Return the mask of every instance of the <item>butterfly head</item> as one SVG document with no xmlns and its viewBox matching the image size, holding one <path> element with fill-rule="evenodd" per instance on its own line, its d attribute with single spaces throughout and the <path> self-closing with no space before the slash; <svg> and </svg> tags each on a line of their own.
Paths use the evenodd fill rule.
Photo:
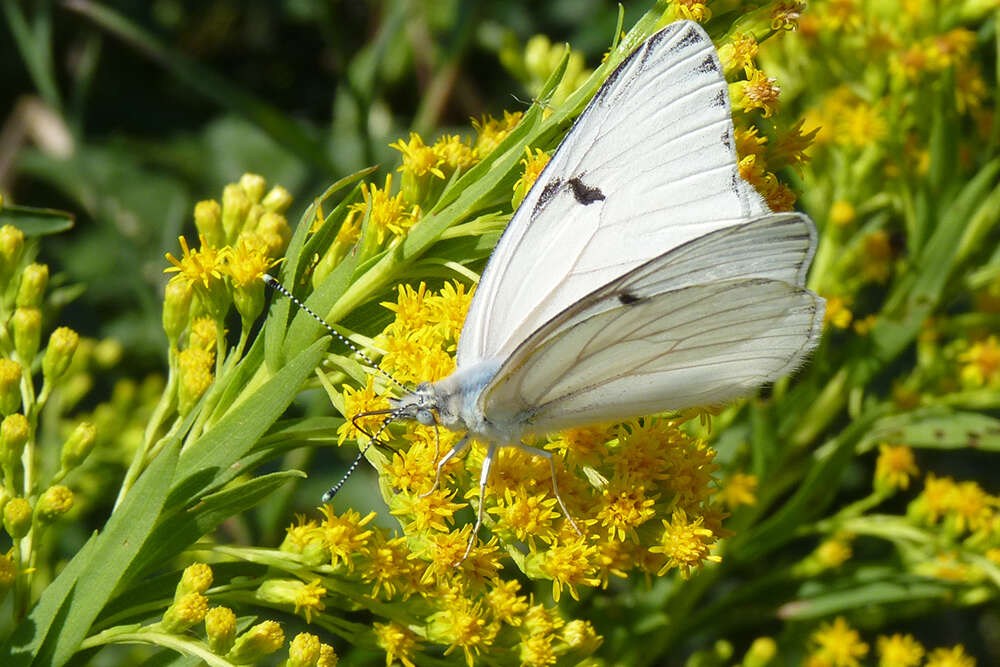
<svg viewBox="0 0 1000 667">
<path fill-rule="evenodd" d="M 397 399 L 390 399 L 390 403 L 397 418 L 414 420 L 425 426 L 431 426 L 438 423 L 438 416 L 441 411 L 439 397 L 432 383 L 424 382 L 417 386 L 414 391 Z"/>
</svg>

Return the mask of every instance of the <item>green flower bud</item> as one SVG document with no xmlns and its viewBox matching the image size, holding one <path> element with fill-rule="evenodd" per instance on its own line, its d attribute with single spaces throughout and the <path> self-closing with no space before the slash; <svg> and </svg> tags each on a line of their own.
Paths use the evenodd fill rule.
<svg viewBox="0 0 1000 667">
<path fill-rule="evenodd" d="M 291 238 L 291 230 L 284 215 L 272 212 L 265 212 L 257 224 L 256 231 L 266 245 L 268 256 L 274 258 L 283 255 Z"/>
<path fill-rule="evenodd" d="M 103 369 L 109 369 L 118 365 L 122 359 L 124 349 L 121 342 L 113 338 L 107 338 L 98 342 L 93 350 L 93 360 L 97 366 Z"/>
<path fill-rule="evenodd" d="M 774 639 L 770 637 L 757 637 L 753 642 L 745 655 L 742 663 L 743 667 L 764 667 L 770 663 L 777 654 L 777 645 Z"/>
<path fill-rule="evenodd" d="M 224 655 L 231 650 L 235 641 L 237 619 L 235 613 L 229 608 L 220 606 L 210 609 L 205 617 L 205 626 L 209 647 L 216 655 Z"/>
<path fill-rule="evenodd" d="M 252 203 L 244 189 L 237 184 L 231 184 L 224 187 L 222 199 L 222 222 L 227 242 L 234 241 L 242 230 Z"/>
<path fill-rule="evenodd" d="M 30 425 L 25 415 L 14 413 L 5 417 L 0 425 L 0 464 L 6 466 L 19 465 L 21 457 L 30 434 Z"/>
<path fill-rule="evenodd" d="M 80 422 L 63 445 L 60 462 L 62 469 L 68 472 L 79 466 L 87 457 L 93 449 L 96 439 L 96 428 L 94 424 L 87 422 Z"/>
<path fill-rule="evenodd" d="M 268 620 L 254 626 L 237 639 L 234 646 L 226 655 L 226 659 L 237 664 L 252 664 L 279 650 L 284 643 L 284 634 L 279 624 L 273 621 Z"/>
<path fill-rule="evenodd" d="M 169 606 L 164 614 L 161 624 L 162 628 L 167 632 L 176 634 L 183 633 L 195 625 L 205 620 L 208 610 L 208 598 L 196 592 L 192 592 L 185 595 Z"/>
<path fill-rule="evenodd" d="M 79 334 L 67 327 L 59 327 L 51 334 L 42 364 L 43 376 L 47 382 L 55 382 L 63 375 L 68 367 L 79 344 Z"/>
<path fill-rule="evenodd" d="M 171 346 L 176 348 L 179 340 L 190 320 L 191 305 L 194 292 L 193 284 L 186 279 L 178 277 L 171 280 L 167 285 L 165 290 L 162 320 L 163 326 Z"/>
<path fill-rule="evenodd" d="M 192 592 L 201 594 L 210 588 L 213 582 L 213 573 L 211 567 L 206 564 L 195 563 L 185 568 L 175 592 L 175 601 Z"/>
<path fill-rule="evenodd" d="M 266 187 L 266 179 L 262 176 L 250 173 L 244 173 L 240 179 L 239 184 L 243 189 L 251 202 L 255 204 L 259 203 L 264 195 Z"/>
<path fill-rule="evenodd" d="M 265 303 L 265 296 L 264 283 L 260 279 L 243 286 L 233 288 L 233 300 L 245 328 L 257 318 L 263 310 Z"/>
<path fill-rule="evenodd" d="M 317 636 L 307 633 L 299 633 L 291 641 L 289 647 L 289 657 L 285 665 L 287 667 L 316 667 L 318 661 L 320 657 L 321 642 Z"/>
<path fill-rule="evenodd" d="M 12 318 L 12 324 L 15 350 L 23 363 L 29 366 L 37 353 L 40 345 L 41 323 L 42 318 L 40 309 L 31 307 L 32 308 L 17 308 Z"/>
<path fill-rule="evenodd" d="M 9 415 L 19 410 L 22 402 L 20 388 L 22 377 L 22 366 L 11 359 L 0 359 L 0 414 Z"/>
<path fill-rule="evenodd" d="M 35 515 L 40 524 L 45 525 L 50 524 L 68 512 L 73 507 L 74 495 L 70 488 L 60 485 L 55 485 L 48 488 L 39 499 L 35 511 Z"/>
<path fill-rule="evenodd" d="M 196 203 L 194 210 L 194 221 L 200 236 L 203 236 L 207 245 L 213 247 L 223 247 L 226 243 L 225 233 L 222 223 L 222 208 L 217 200 L 206 200 Z"/>
<path fill-rule="evenodd" d="M 17 307 L 37 307 L 41 305 L 49 278 L 49 270 L 47 265 L 33 263 L 24 269 L 16 298 Z"/>
<path fill-rule="evenodd" d="M 32 508 L 28 500 L 18 497 L 10 500 L 5 506 L 3 512 L 4 526 L 8 534 L 14 539 L 21 539 L 28 533 L 31 527 L 33 513 Z"/>
<path fill-rule="evenodd" d="M 283 213 L 288 209 L 292 202 L 293 198 L 290 192 L 281 186 L 274 186 L 267 194 L 262 201 L 261 204 L 266 210 L 278 213 Z"/>
<path fill-rule="evenodd" d="M 22 256 L 24 244 L 24 234 L 17 228 L 11 225 L 4 225 L 0 230 L 0 290 L 5 289 L 9 280 L 14 274 Z"/>
</svg>

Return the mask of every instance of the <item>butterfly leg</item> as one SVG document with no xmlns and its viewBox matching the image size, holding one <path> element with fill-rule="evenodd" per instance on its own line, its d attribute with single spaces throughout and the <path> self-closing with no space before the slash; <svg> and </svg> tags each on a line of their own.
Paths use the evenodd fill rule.
<svg viewBox="0 0 1000 667">
<path fill-rule="evenodd" d="M 542 457 L 548 460 L 550 467 L 551 477 L 554 494 L 565 516 L 577 534 L 582 536 L 582 532 L 578 527 L 563 501 L 559 492 L 553 454 L 545 450 L 528 446 L 519 442 L 513 444 L 516 448 L 528 454 Z"/>
<path fill-rule="evenodd" d="M 470 536 L 470 539 L 465 552 L 459 563 L 465 560 L 468 556 L 476 539 L 483 520 L 485 500 L 485 490 L 498 446 L 494 443 L 490 443 L 482 465 L 479 486 L 479 503 L 477 513 L 477 520 Z"/>
<path fill-rule="evenodd" d="M 470 436 L 466 434 L 439 460 L 436 466 L 436 471 L 434 483 L 429 491 L 418 496 L 423 498 L 428 496 L 438 488 L 442 469 L 453 457 L 459 454 L 467 448 Z"/>
</svg>

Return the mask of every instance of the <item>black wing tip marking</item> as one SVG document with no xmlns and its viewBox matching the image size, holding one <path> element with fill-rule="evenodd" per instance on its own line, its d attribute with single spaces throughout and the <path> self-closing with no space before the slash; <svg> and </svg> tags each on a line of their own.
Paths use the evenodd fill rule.
<svg viewBox="0 0 1000 667">
<path fill-rule="evenodd" d="M 719 71 L 720 67 L 713 53 L 709 53 L 697 67 L 696 71 L 701 74 Z"/>
<path fill-rule="evenodd" d="M 669 50 L 670 53 L 675 53 L 688 47 L 702 40 L 702 34 L 700 30 L 694 27 L 695 24 L 689 24 L 685 26 L 686 30 L 678 39 L 676 43 L 671 46 Z"/>
<path fill-rule="evenodd" d="M 605 196 L 599 188 L 586 185 L 579 177 L 570 178 L 568 182 L 572 189 L 574 197 L 578 203 L 585 205 L 589 205 L 597 201 L 601 201 L 605 200 Z"/>
</svg>

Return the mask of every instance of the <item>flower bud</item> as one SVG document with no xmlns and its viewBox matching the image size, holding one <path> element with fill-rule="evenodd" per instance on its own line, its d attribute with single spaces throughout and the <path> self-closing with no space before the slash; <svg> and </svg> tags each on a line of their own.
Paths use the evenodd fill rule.
<svg viewBox="0 0 1000 667">
<path fill-rule="evenodd" d="M 162 320 L 163 326 L 171 346 L 176 348 L 179 339 L 189 322 L 192 299 L 194 292 L 193 284 L 185 278 L 177 277 L 168 282 L 165 290 Z"/>
<path fill-rule="evenodd" d="M 213 580 L 213 573 L 211 567 L 206 564 L 197 563 L 189 566 L 185 569 L 176 589 L 174 597 L 175 601 L 192 592 L 202 594 L 211 587 Z"/>
<path fill-rule="evenodd" d="M 211 352 L 198 348 L 189 348 L 181 352 L 178 357 L 178 363 L 180 371 L 179 401 L 178 410 L 181 415 L 186 415 L 213 382 L 212 365 L 215 357 Z"/>
<path fill-rule="evenodd" d="M 274 186 L 261 201 L 261 204 L 265 210 L 272 211 L 278 213 L 284 213 L 289 207 L 293 200 L 291 193 L 283 187 L 279 186 Z"/>
<path fill-rule="evenodd" d="M 30 425 L 25 415 L 14 413 L 5 417 L 0 425 L 0 464 L 5 466 L 19 464 L 26 443 L 30 435 Z"/>
<path fill-rule="evenodd" d="M 11 225 L 4 225 L 0 230 L 0 289 L 6 288 L 7 283 L 14 274 L 20 261 L 24 245 L 24 235 L 21 230 Z"/>
<path fill-rule="evenodd" d="M 218 655 L 223 655 L 230 651 L 235 641 L 237 619 L 235 613 L 229 608 L 220 606 L 210 609 L 204 619 L 208 643 L 211 650 Z"/>
<path fill-rule="evenodd" d="M 47 382 L 55 382 L 63 375 L 68 367 L 79 344 L 79 334 L 67 327 L 59 327 L 51 334 L 42 364 L 43 376 Z"/>
<path fill-rule="evenodd" d="M 333 647 L 327 644 L 320 644 L 320 655 L 318 661 L 317 659 L 316 667 L 336 667 L 339 661 L 339 659 Z"/>
<path fill-rule="evenodd" d="M 44 294 L 49 278 L 49 270 L 47 265 L 34 263 L 24 269 L 16 298 L 16 307 L 37 307 L 41 305 Z"/>
<path fill-rule="evenodd" d="M 770 663 L 777 654 L 777 645 L 774 639 L 765 636 L 755 639 L 745 655 L 742 663 L 743 667 L 764 667 Z"/>
<path fill-rule="evenodd" d="M 223 247 L 226 243 L 225 233 L 222 222 L 222 210 L 220 204 L 215 200 L 206 200 L 196 203 L 194 210 L 194 221 L 200 236 L 205 239 L 205 244 L 211 247 Z"/>
<path fill-rule="evenodd" d="M 316 667 L 320 654 L 321 642 L 317 636 L 307 633 L 299 633 L 291 641 L 289 647 L 289 657 L 284 667 Z"/>
<path fill-rule="evenodd" d="M 233 291 L 233 300 L 245 328 L 256 319 L 264 309 L 265 301 L 265 295 L 264 284 L 262 280 L 257 280 L 242 286 L 235 287 Z"/>
<path fill-rule="evenodd" d="M 274 258 L 282 256 L 291 238 L 291 230 L 284 215 L 268 211 L 262 216 L 257 225 L 256 231 L 263 240 L 267 247 L 267 256 Z"/>
<path fill-rule="evenodd" d="M 14 343 L 14 348 L 23 364 L 29 365 L 37 354 L 40 344 L 41 323 L 42 317 L 39 308 L 30 308 L 17 308 L 12 318 L 12 323 Z"/>
<path fill-rule="evenodd" d="M 68 471 L 75 469 L 84 461 L 93 449 L 96 439 L 96 428 L 94 424 L 87 422 L 80 422 L 64 443 L 61 454 L 61 466 L 63 470 Z"/>
<path fill-rule="evenodd" d="M 192 592 L 185 595 L 169 606 L 163 616 L 161 626 L 167 632 L 175 634 L 183 633 L 195 625 L 205 620 L 208 610 L 208 598 L 196 592 Z"/>
<path fill-rule="evenodd" d="M 247 216 L 252 204 L 245 190 L 237 184 L 231 184 L 224 187 L 222 199 L 222 223 L 227 242 L 235 240 L 244 226 Z"/>
<path fill-rule="evenodd" d="M 0 414 L 9 415 L 19 410 L 22 402 L 20 387 L 22 376 L 22 366 L 11 359 L 0 359 Z"/>
<path fill-rule="evenodd" d="M 225 656 L 229 661 L 239 664 L 250 664 L 256 662 L 280 649 L 284 642 L 284 634 L 279 624 L 273 621 L 268 620 L 254 626 L 237 639 L 234 646 Z"/>
<path fill-rule="evenodd" d="M 40 524 L 47 525 L 52 523 L 70 510 L 73 506 L 74 494 L 69 488 L 61 485 L 55 485 L 48 488 L 39 499 L 35 511 L 35 515 Z"/>
<path fill-rule="evenodd" d="M 107 338 L 100 341 L 94 346 L 93 353 L 93 359 L 96 365 L 103 369 L 109 369 L 118 365 L 123 357 L 124 348 L 121 342 L 113 338 Z"/>
<path fill-rule="evenodd" d="M 4 526 L 8 534 L 14 539 L 21 539 L 28 533 L 31 527 L 33 511 L 29 501 L 24 498 L 17 497 L 8 501 L 4 508 L 3 513 Z"/>
<path fill-rule="evenodd" d="M 255 204 L 259 203 L 264 195 L 266 187 L 266 179 L 262 176 L 250 173 L 244 173 L 240 179 L 239 184 L 243 189 L 252 203 Z"/>
</svg>

